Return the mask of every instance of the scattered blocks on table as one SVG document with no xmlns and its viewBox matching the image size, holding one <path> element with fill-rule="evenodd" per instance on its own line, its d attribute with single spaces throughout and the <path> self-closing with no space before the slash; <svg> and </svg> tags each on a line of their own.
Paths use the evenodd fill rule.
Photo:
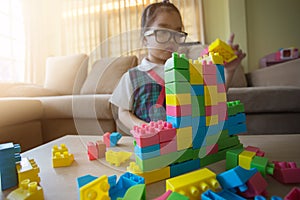
<svg viewBox="0 0 300 200">
<path fill-rule="evenodd" d="M 18 175 L 18 179 L 19 183 L 20 184 L 23 180 L 28 179 L 32 182 L 37 182 L 38 184 L 40 183 L 40 179 L 39 175 L 40 169 L 34 160 L 35 159 L 22 158 L 20 162 L 18 162 L 16 166 Z"/>
<path fill-rule="evenodd" d="M 220 188 L 219 182 L 218 182 L 216 178 L 216 174 L 206 168 L 205 168 L 191 172 L 175 177 L 166 180 L 166 190 L 172 190 L 173 192 L 177 192 L 186 196 L 190 199 L 193 200 L 199 199 L 200 195 L 204 192 L 209 189 L 211 189 L 215 191 Z"/>
<path fill-rule="evenodd" d="M 282 162 L 274 161 L 275 166 L 274 169 L 273 177 L 280 182 L 283 183 L 287 184 L 288 183 L 300 183 L 300 168 L 297 167 L 295 162 Z"/>
<path fill-rule="evenodd" d="M 87 144 L 88 156 L 89 160 L 95 160 L 99 158 L 104 158 L 105 156 L 106 148 L 106 144 L 102 141 L 98 140 L 98 141 L 95 142 L 97 143 L 92 142 L 88 142 Z"/>
<path fill-rule="evenodd" d="M 38 183 L 36 182 L 32 182 L 28 179 L 24 179 L 20 184 L 20 187 L 11 192 L 7 197 L 7 200 L 14 200 L 18 199 L 27 200 L 43 200 L 44 198 L 43 190 L 42 187 L 38 186 Z"/>
<path fill-rule="evenodd" d="M 107 149 L 109 147 L 113 147 L 117 146 L 118 141 L 122 138 L 122 135 L 120 133 L 116 132 L 111 132 L 113 133 L 107 132 L 103 135 L 103 140 L 106 145 Z"/>
<path fill-rule="evenodd" d="M 119 166 L 126 161 L 129 160 L 132 154 L 131 152 L 127 152 L 123 151 L 117 152 L 110 150 L 108 150 L 105 154 L 106 161 L 112 165 L 114 165 L 118 167 Z"/>
<path fill-rule="evenodd" d="M 16 162 L 17 162 L 21 160 L 21 156 L 20 155 L 21 149 L 19 144 L 7 143 L 3 143 L 5 144 L 0 144 L 0 181 L 1 185 L 0 186 L 2 191 L 15 186 L 18 184 L 18 180 L 16 166 Z"/>
<path fill-rule="evenodd" d="M 242 151 L 239 155 L 239 166 L 243 167 L 244 168 L 249 170 L 251 165 L 251 162 L 256 153 L 254 152 L 243 150 L 245 151 Z"/>
<path fill-rule="evenodd" d="M 109 194 L 110 185 L 108 183 L 108 179 L 106 175 L 104 175 L 91 181 L 83 185 L 82 183 L 81 187 L 79 187 L 79 195 L 81 200 L 98 199 L 110 199 Z"/>
<path fill-rule="evenodd" d="M 54 168 L 59 167 L 63 167 L 70 166 L 74 160 L 74 155 L 68 152 L 68 149 L 65 144 L 61 144 L 60 147 L 60 148 L 56 145 L 53 146 L 52 151 L 52 165 Z"/>
</svg>

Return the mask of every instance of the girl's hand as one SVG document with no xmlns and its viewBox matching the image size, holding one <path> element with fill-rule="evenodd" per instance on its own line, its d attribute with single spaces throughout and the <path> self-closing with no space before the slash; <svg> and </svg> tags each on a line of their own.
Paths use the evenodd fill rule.
<svg viewBox="0 0 300 200">
<path fill-rule="evenodd" d="M 238 44 L 233 44 L 234 38 L 234 33 L 232 33 L 227 43 L 231 46 L 237 56 L 238 57 L 234 60 L 230 62 L 225 64 L 225 66 L 224 66 L 226 71 L 234 73 L 237 68 L 238 68 L 241 63 L 241 62 L 246 56 L 246 54 L 240 49 Z"/>
</svg>

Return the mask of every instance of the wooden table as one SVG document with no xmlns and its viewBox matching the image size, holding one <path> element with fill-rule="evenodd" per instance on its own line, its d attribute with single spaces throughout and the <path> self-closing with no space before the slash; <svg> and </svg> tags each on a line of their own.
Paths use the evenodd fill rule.
<svg viewBox="0 0 300 200">
<path fill-rule="evenodd" d="M 116 174 L 118 177 L 124 173 L 130 161 L 134 161 L 134 155 L 132 155 L 130 160 L 119 167 L 112 166 L 103 159 L 93 161 L 89 161 L 87 155 L 86 143 L 89 141 L 95 141 L 102 138 L 99 136 L 74 136 L 68 135 L 63 137 L 23 153 L 22 152 L 22 157 L 33 158 L 40 168 L 41 186 L 43 187 L 45 199 L 53 200 L 54 199 L 78 199 L 78 192 L 76 179 L 81 176 L 89 174 L 96 176 L 100 176 L 105 174 L 108 176 Z M 298 168 L 300 165 L 300 135 L 295 134 L 295 135 L 251 135 L 240 136 L 241 141 L 245 147 L 249 145 L 258 147 L 266 153 L 265 156 L 271 161 L 296 161 Z M 51 150 L 54 144 L 59 145 L 64 142 L 69 149 L 69 152 L 74 154 L 75 160 L 70 167 L 56 168 L 52 168 L 51 155 Z M 270 184 L 267 189 L 270 195 L 275 195 L 283 197 L 289 192 L 292 187 L 296 186 L 300 187 L 300 184 L 284 185 L 278 182 L 270 176 L 268 176 L 266 181 Z M 161 181 L 146 186 L 146 193 L 147 199 L 152 199 L 159 196 L 165 192 L 165 181 Z M 132 138 L 130 137 L 122 137 L 119 143 L 118 147 L 114 147 L 114 151 L 133 151 Z M 225 170 L 225 161 L 221 161 L 206 167 L 217 173 L 219 173 Z M 1 193 L 2 200 L 12 190 L 7 190 Z"/>
</svg>

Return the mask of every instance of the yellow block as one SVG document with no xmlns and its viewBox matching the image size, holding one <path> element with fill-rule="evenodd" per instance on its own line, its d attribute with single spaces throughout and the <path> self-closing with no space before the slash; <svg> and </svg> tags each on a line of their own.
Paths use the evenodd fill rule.
<svg viewBox="0 0 300 200">
<path fill-rule="evenodd" d="M 20 163 L 19 161 L 16 165 L 18 176 L 18 180 L 20 185 L 22 181 L 26 179 L 30 179 L 31 182 L 37 182 L 39 185 L 40 181 L 40 178 L 38 174 L 39 174 L 40 170 L 37 164 L 35 163 L 34 159 L 22 158 Z"/>
<path fill-rule="evenodd" d="M 80 200 L 101 199 L 105 200 L 109 200 L 110 199 L 109 194 L 109 190 L 110 186 L 108 182 L 108 179 L 106 175 L 104 175 L 100 177 L 89 183 L 85 185 L 80 188 Z"/>
<path fill-rule="evenodd" d="M 239 166 L 240 166 L 246 169 L 250 170 L 251 166 L 251 162 L 253 158 L 256 154 L 255 152 L 247 151 L 245 150 L 239 154 Z"/>
<path fill-rule="evenodd" d="M 183 128 L 177 128 L 176 131 L 177 149 L 178 151 L 181 150 L 189 148 L 192 146 L 193 137 L 192 136 L 192 127 L 185 127 Z"/>
<path fill-rule="evenodd" d="M 66 151 L 62 153 L 58 152 L 56 152 L 54 156 L 52 158 L 52 166 L 55 168 L 59 167 L 63 167 L 70 166 L 74 160 L 74 155 L 69 153 L 67 152 L 69 151 Z"/>
<path fill-rule="evenodd" d="M 37 182 L 32 182 L 28 179 L 24 179 L 20 184 L 20 187 L 11 192 L 7 197 L 8 200 L 16 199 L 31 200 L 43 200 L 44 198 L 43 190 L 42 187 L 39 186 Z"/>
<path fill-rule="evenodd" d="M 189 93 L 185 94 L 166 94 L 166 105 L 174 105 L 172 106 L 184 105 L 191 104 L 191 94 Z"/>
<path fill-rule="evenodd" d="M 194 60 L 193 63 L 190 59 L 189 67 L 190 65 L 189 69 L 190 73 L 190 83 L 193 84 L 204 84 L 203 77 L 203 70 L 201 62 L 198 60 Z"/>
<path fill-rule="evenodd" d="M 233 60 L 237 58 L 237 57 L 234 52 L 232 48 L 227 44 L 219 39 L 216 39 L 209 47 L 209 52 L 219 53 L 219 55 L 223 57 L 223 60 L 227 62 L 227 63 L 232 61 Z"/>
<path fill-rule="evenodd" d="M 227 102 L 227 96 L 225 92 L 221 93 L 218 93 L 218 102 Z"/>
<path fill-rule="evenodd" d="M 215 191 L 220 187 L 219 183 L 216 178 L 216 174 L 206 168 L 205 168 L 191 172 L 175 177 L 166 180 L 166 191 L 170 190 L 174 192 L 177 192 L 184 195 L 188 197 L 192 200 L 198 200 L 202 193 L 209 189 Z"/>
<path fill-rule="evenodd" d="M 157 170 L 145 172 L 141 172 L 138 165 L 134 162 L 131 162 L 129 166 L 128 168 L 127 166 L 127 171 L 128 171 L 135 174 L 143 177 L 146 185 L 147 184 L 148 184 L 156 182 L 170 178 L 170 167 L 168 166 Z"/>
<path fill-rule="evenodd" d="M 204 86 L 204 94 L 205 106 L 217 105 L 218 103 L 218 97 L 217 86 Z"/>
<path fill-rule="evenodd" d="M 209 126 L 218 124 L 219 120 L 218 119 L 218 115 L 214 115 L 210 116 L 206 116 L 206 126 Z"/>
</svg>

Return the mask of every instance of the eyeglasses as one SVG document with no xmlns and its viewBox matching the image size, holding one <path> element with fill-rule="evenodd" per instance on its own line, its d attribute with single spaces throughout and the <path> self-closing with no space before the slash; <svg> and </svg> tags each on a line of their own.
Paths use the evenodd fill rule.
<svg viewBox="0 0 300 200">
<path fill-rule="evenodd" d="M 155 35 L 156 42 L 162 44 L 164 44 L 170 41 L 170 40 L 173 36 L 173 40 L 178 44 L 186 43 L 185 42 L 186 38 L 188 34 L 185 32 L 172 31 L 163 29 L 151 29 L 153 30 L 149 30 L 144 33 L 144 36 L 149 36 L 153 34 Z"/>
</svg>

